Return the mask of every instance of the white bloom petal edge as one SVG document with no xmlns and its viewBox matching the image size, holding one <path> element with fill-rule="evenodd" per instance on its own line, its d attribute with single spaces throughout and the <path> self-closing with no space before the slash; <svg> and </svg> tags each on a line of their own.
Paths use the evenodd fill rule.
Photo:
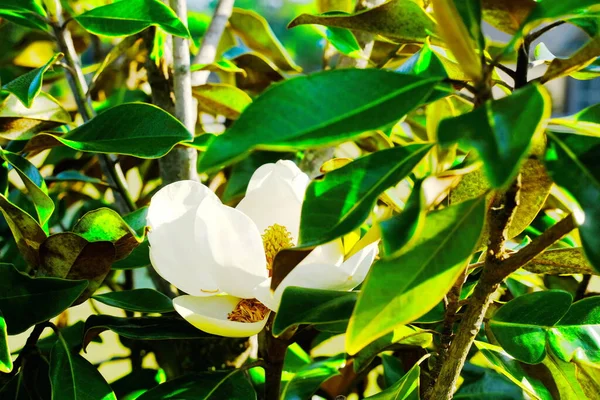
<svg viewBox="0 0 600 400">
<path fill-rule="evenodd" d="M 175 309 L 184 319 L 197 328 L 205 332 L 216 335 L 228 337 L 247 337 L 252 336 L 260 332 L 264 327 L 268 318 L 267 314 L 264 320 L 259 322 L 249 323 L 237 322 L 228 320 L 228 314 L 234 310 L 240 299 L 233 296 L 223 295 L 208 297 L 199 297 L 186 295 L 175 298 L 173 302 Z"/>
<path fill-rule="evenodd" d="M 150 256 L 153 267 L 160 276 L 181 290 L 194 295 L 209 295 L 219 293 L 218 286 L 208 267 L 199 262 L 203 256 L 195 242 L 194 225 L 196 211 L 200 205 L 206 202 L 219 201 L 216 195 L 205 186 L 197 182 L 191 181 L 180 181 L 166 186 L 158 191 L 152 198 L 148 211 L 147 220 L 150 230 L 148 237 L 150 245 Z"/>
</svg>

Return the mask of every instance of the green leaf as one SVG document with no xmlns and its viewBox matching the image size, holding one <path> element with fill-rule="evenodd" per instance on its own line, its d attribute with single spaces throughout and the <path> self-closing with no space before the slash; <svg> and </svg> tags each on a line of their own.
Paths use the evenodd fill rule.
<svg viewBox="0 0 600 400">
<path fill-rule="evenodd" d="M 8 342 L 7 329 L 5 320 L 0 309 L 0 373 L 10 373 L 13 367 L 13 364 L 10 351 Z"/>
<path fill-rule="evenodd" d="M 101 186 L 105 187 L 110 185 L 108 183 L 100 179 L 87 176 L 78 171 L 74 170 L 66 170 L 68 171 L 63 171 L 54 176 L 47 177 L 45 180 L 49 182 L 79 182 L 90 183 Z"/>
<path fill-rule="evenodd" d="M 400 251 L 405 246 L 409 244 L 412 239 L 417 238 L 423 226 L 423 221 L 425 217 L 425 209 L 423 196 L 421 188 L 422 181 L 417 181 L 414 186 L 404 208 L 400 214 L 386 220 L 379 222 L 384 252 L 386 257 L 390 257 Z"/>
<path fill-rule="evenodd" d="M 557 184 L 568 190 L 577 201 L 585 214 L 585 220 L 579 224 L 579 232 L 583 248 L 588 259 L 596 270 L 600 272 L 600 204 L 598 200 L 600 196 L 600 166 L 596 161 L 600 154 L 600 137 L 554 132 L 548 132 L 549 144 L 548 151 L 546 155 L 546 165 L 552 177 Z"/>
<path fill-rule="evenodd" d="M 468 201 L 428 214 L 425 219 L 423 232 L 406 250 L 396 257 L 380 260 L 372 267 L 364 283 L 348 328 L 346 340 L 346 348 L 349 354 L 355 354 L 370 343 L 400 326 L 415 320 L 429 311 L 444 297 L 463 269 L 476 247 L 485 220 L 485 203 L 483 197 Z"/>
<path fill-rule="evenodd" d="M 302 205 L 299 246 L 314 246 L 325 243 L 349 233 L 360 226 L 368 217 L 379 195 L 387 189 L 404 179 L 430 150 L 432 146 L 428 145 L 415 144 L 404 147 L 397 147 L 376 152 L 358 159 L 325 175 L 323 179 L 312 181 L 306 190 L 305 199 Z"/>
<path fill-rule="evenodd" d="M 135 211 L 128 214 L 123 217 L 123 219 L 136 234 L 139 237 L 143 237 L 145 234 L 145 229 L 147 224 L 146 220 L 147 220 L 148 207 L 147 206 L 139 208 Z"/>
<path fill-rule="evenodd" d="M 523 266 L 524 269 L 530 272 L 541 274 L 571 275 L 576 274 L 599 274 L 588 262 L 582 248 L 564 248 L 562 249 L 550 249 L 537 256 L 531 261 Z"/>
<path fill-rule="evenodd" d="M 400 43 L 423 43 L 429 35 L 438 31 L 434 19 L 416 2 L 403 0 L 392 0 L 379 6 L 350 15 L 343 13 L 330 13 L 323 15 L 315 15 L 303 14 L 294 19 L 287 27 L 292 28 L 299 25 L 312 24 L 356 30 L 384 36 Z"/>
<path fill-rule="evenodd" d="M 548 355 L 543 361 L 543 365 L 548 368 L 544 375 L 550 375 L 548 387 L 556 387 L 557 396 L 555 398 L 570 400 L 574 400 L 587 399 L 587 397 L 583 388 L 577 378 L 577 364 L 565 362 L 552 355 L 552 353 L 548 353 Z"/>
<path fill-rule="evenodd" d="M 408 112 L 424 102 L 436 85 L 438 79 L 426 79 L 379 70 L 341 69 L 291 79 L 274 86 L 250 104 L 230 129 L 213 140 L 199 162 L 200 171 L 211 170 L 239 159 L 247 152 L 256 148 L 281 151 L 297 148 L 305 148 L 341 142 L 397 121 Z"/>
<path fill-rule="evenodd" d="M 170 399 L 175 400 L 183 399 L 206 400 L 237 399 L 242 400 L 256 400 L 256 393 L 250 382 L 240 370 L 234 370 L 230 371 L 219 371 L 207 372 L 184 376 L 166 382 L 142 394 L 136 400 L 166 400 Z"/>
<path fill-rule="evenodd" d="M 416 363 L 405 375 L 390 387 L 379 393 L 368 397 L 365 399 L 374 400 L 418 400 L 419 398 L 420 383 L 419 379 L 420 375 L 420 366 Z"/>
<path fill-rule="evenodd" d="M 55 208 L 53 201 L 48 195 L 48 191 L 44 180 L 37 168 L 26 159 L 14 153 L 6 151 L 2 151 L 0 156 L 12 166 L 21 178 L 28 192 L 32 199 L 35 206 L 41 227 L 46 227 L 49 220 Z"/>
<path fill-rule="evenodd" d="M 46 234 L 37 222 L 30 215 L 7 199 L 4 195 L 0 194 L 0 209 L 12 233 L 18 248 L 23 257 L 30 267 L 36 267 L 39 263 L 38 249 L 40 245 L 46 238 Z"/>
<path fill-rule="evenodd" d="M 522 25 L 523 27 L 530 24 L 539 24 L 543 22 L 560 18 L 563 19 L 577 18 L 587 14 L 588 13 L 595 13 L 600 11 L 600 6 L 596 0 L 566 0 L 564 1 L 545 1 L 537 2 L 535 7 L 529 15 Z"/>
<path fill-rule="evenodd" d="M 156 26 L 173 35 L 187 38 L 191 37 L 186 27 L 177 17 L 173 10 L 159 0 L 127 0 L 95 8 L 80 15 L 74 18 L 82 27 L 93 34 L 105 36 L 128 36 L 142 31 L 152 26 Z"/>
<path fill-rule="evenodd" d="M 99 153 L 109 153 L 129 155 L 141 158 L 158 158 L 164 156 L 179 142 L 193 140 L 192 135 L 179 121 L 163 110 L 153 105 L 142 103 L 128 103 L 111 108 L 84 124 L 76 128 L 63 136 L 47 133 L 37 135 L 27 146 L 35 147 L 48 148 L 63 144 L 75 150 Z"/>
<path fill-rule="evenodd" d="M 85 359 L 77 354 L 71 353 L 68 344 L 60 337 L 52 350 L 50 357 L 50 377 L 52 385 L 52 399 L 69 400 L 82 400 L 91 399 L 116 400 L 116 397 L 108 384 L 96 368 Z"/>
<path fill-rule="evenodd" d="M 311 324 L 316 325 L 347 321 L 350 317 L 356 301 L 357 293 L 296 287 L 291 286 L 285 289 L 282 297 L 281 304 L 273 325 L 273 335 L 278 336 L 285 332 L 288 328 L 302 324 Z"/>
<path fill-rule="evenodd" d="M 93 299 L 108 305 L 130 311 L 148 313 L 166 313 L 174 311 L 171 299 L 160 292 L 155 290 L 142 288 L 138 289 L 115 292 L 111 292 L 99 295 L 93 296 Z"/>
<path fill-rule="evenodd" d="M 540 81 L 541 83 L 545 83 L 551 80 L 572 74 L 586 67 L 594 61 L 600 54 L 600 36 L 597 36 L 591 39 L 575 52 L 566 59 L 556 58 L 553 59 Z"/>
<path fill-rule="evenodd" d="M 244 70 L 238 67 L 232 61 L 225 59 L 221 59 L 223 60 L 216 61 L 210 64 L 195 64 L 190 67 L 190 71 L 194 72 L 195 71 L 200 71 L 223 72 L 236 73 L 247 74 Z"/>
<path fill-rule="evenodd" d="M 550 116 L 551 108 L 550 98 L 546 90 L 542 86 L 535 84 L 516 91 L 511 95 L 505 98 L 486 102 L 484 106 L 478 108 L 471 112 L 457 117 L 444 120 L 440 124 L 438 130 L 438 137 L 441 144 L 446 145 L 459 141 L 464 141 L 466 145 L 475 149 L 484 162 L 485 171 L 491 185 L 496 188 L 502 187 L 509 183 L 517 174 L 523 159 L 527 154 L 534 136 L 541 133 L 546 119 Z"/>
<path fill-rule="evenodd" d="M 552 395 L 542 382 L 530 375 L 519 362 L 506 353 L 502 348 L 485 342 L 475 341 L 475 345 L 496 372 L 502 374 L 518 386 L 526 393 L 533 398 L 537 398 L 543 400 L 552 400 Z"/>
<path fill-rule="evenodd" d="M 143 241 L 140 245 L 133 250 L 130 255 L 123 259 L 116 262 L 112 265 L 112 269 L 126 270 L 140 268 L 150 266 L 151 264 L 149 253 L 149 244 L 148 240 Z"/>
<path fill-rule="evenodd" d="M 83 292 L 87 286 L 87 281 L 76 281 L 53 278 L 32 278 L 17 271 L 12 265 L 0 264 L 0 306 L 6 322 L 8 334 L 13 335 L 21 333 L 36 324 L 45 321 L 58 315 L 70 306 Z"/>
<path fill-rule="evenodd" d="M 141 239 L 137 235 L 116 211 L 108 208 L 101 208 L 87 213 L 74 225 L 72 231 L 90 242 L 108 241 L 114 244 L 116 250 L 115 261 L 126 258 L 140 243 Z"/>
<path fill-rule="evenodd" d="M 500 308 L 489 322 L 489 326 L 498 341 L 505 351 L 515 358 L 526 363 L 533 364 L 540 363 L 546 355 L 546 349 L 547 329 L 560 320 L 568 312 L 572 299 L 570 294 L 564 291 L 548 290 L 549 291 L 536 292 L 517 297 Z"/>
<path fill-rule="evenodd" d="M 552 180 L 548 174 L 543 162 L 536 158 L 531 157 L 525 159 L 520 169 L 521 179 L 520 200 L 508 230 L 507 238 L 511 239 L 522 233 L 533 221 L 544 205 L 553 185 Z M 487 193 L 487 208 L 491 208 L 497 197 L 503 194 L 490 190 L 491 186 L 483 169 L 479 168 L 464 175 L 458 184 L 450 193 L 450 204 L 454 204 L 483 195 Z M 482 247 L 489 240 L 489 224 L 486 220 L 480 241 Z"/>
<path fill-rule="evenodd" d="M 84 321 L 80 320 L 74 324 L 64 328 L 60 329 L 60 334 L 62 338 L 67 344 L 71 351 L 79 351 L 81 348 L 84 330 Z M 50 353 L 55 344 L 60 340 L 55 331 L 52 334 L 43 338 L 38 341 L 37 345 L 40 351 Z M 97 343 L 102 343 L 102 340 L 98 337 L 93 341 Z"/>
<path fill-rule="evenodd" d="M 47 16 L 43 7 L 35 0 L 20 0 L 17 2 L 13 0 L 0 0 L 0 16 L 12 22 L 30 28 L 43 30 L 47 30 L 49 26 L 42 20 Z"/>
<path fill-rule="evenodd" d="M 325 39 L 336 49 L 341 53 L 353 58 L 362 58 L 362 49 L 355 36 L 350 30 L 342 28 L 331 27 L 329 28 L 316 28 L 315 30 L 319 35 Z"/>
<path fill-rule="evenodd" d="M 574 360 L 596 366 L 600 359 L 600 297 L 594 296 L 575 302 L 564 316 L 553 328 L 549 329 L 548 336 L 549 345 L 553 352 L 561 359 L 568 362 Z"/>
<path fill-rule="evenodd" d="M 425 78 L 439 77 L 440 78 L 448 78 L 448 74 L 440 58 L 432 49 L 429 40 L 426 40 L 422 48 L 406 60 L 396 71 L 397 72 L 419 76 Z"/>
<path fill-rule="evenodd" d="M 52 67 L 57 61 L 61 59 L 63 55 L 61 52 L 53 56 L 45 65 L 20 76 L 6 84 L 1 88 L 13 94 L 28 108 L 31 108 L 34 99 L 41 92 L 44 75 L 48 69 Z"/>
<path fill-rule="evenodd" d="M 90 242 L 79 235 L 69 232 L 52 235 L 43 242 L 39 250 L 41 264 L 37 272 L 38 276 L 56 277 L 74 280 L 86 279 L 89 283 L 85 290 L 75 303 L 78 304 L 86 300 L 99 288 L 110 271 L 111 266 L 115 258 L 115 247 L 110 241 L 103 241 Z"/>
<path fill-rule="evenodd" d="M 281 399 L 286 400 L 308 399 L 315 393 L 322 383 L 334 376 L 339 375 L 339 369 L 343 367 L 345 363 L 345 356 L 341 355 L 320 361 L 314 362 L 299 369 L 289 381 L 285 385 L 282 389 Z"/>
<path fill-rule="evenodd" d="M 600 104 L 596 104 L 568 117 L 551 119 L 550 124 L 568 128 L 568 130 L 592 136 L 600 136 Z"/>
<path fill-rule="evenodd" d="M 394 331 L 374 341 L 358 352 L 353 358 L 354 362 L 353 365 L 355 372 L 359 373 L 370 364 L 377 355 L 383 351 L 387 350 L 394 344 L 400 345 L 417 346 L 425 348 L 431 345 L 433 341 L 433 337 L 431 331 L 425 331 L 415 327 L 407 325 L 403 325 L 394 329 Z"/>
<path fill-rule="evenodd" d="M 215 115 L 222 115 L 229 119 L 236 120 L 243 111 L 253 100 L 243 91 L 232 85 L 224 84 L 212 83 L 194 87 L 192 91 L 193 96 L 198 100 L 199 110 Z"/>
<path fill-rule="evenodd" d="M 480 367 L 470 363 L 466 363 L 462 371 L 461 376 L 464 380 L 452 399 L 468 399 L 477 400 L 481 399 L 498 400 L 505 400 L 522 399 L 524 398 L 522 390 L 503 376 L 492 370 Z"/>
<path fill-rule="evenodd" d="M 279 41 L 271 29 L 266 19 L 254 11 L 238 8 L 234 8 L 229 20 L 231 27 L 242 39 L 246 45 L 255 51 L 259 52 L 274 62 L 277 67 L 286 71 L 294 71 L 299 72 L 301 69 L 288 54 L 284 47 Z"/>
<path fill-rule="evenodd" d="M 115 317 L 107 315 L 92 315 L 86 320 L 84 332 L 83 350 L 98 335 L 106 330 L 110 330 L 129 339 L 140 340 L 192 339 L 198 339 L 210 337 L 214 337 L 199 330 L 180 318 L 176 317 L 147 317 L 125 318 Z"/>
</svg>

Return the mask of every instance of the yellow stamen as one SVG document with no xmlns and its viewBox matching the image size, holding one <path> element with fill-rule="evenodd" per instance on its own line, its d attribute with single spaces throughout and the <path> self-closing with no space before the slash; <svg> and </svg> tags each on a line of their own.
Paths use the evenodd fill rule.
<svg viewBox="0 0 600 400">
<path fill-rule="evenodd" d="M 228 319 L 232 321 L 250 323 L 262 321 L 265 317 L 269 310 L 266 306 L 256 299 L 242 299 L 236 306 L 236 307 L 232 312 L 228 314 Z"/>
<path fill-rule="evenodd" d="M 275 224 L 266 228 L 262 236 L 265 253 L 267 262 L 266 266 L 269 272 L 269 276 L 272 276 L 273 261 L 277 253 L 281 250 L 293 247 L 291 233 L 283 226 Z"/>
</svg>

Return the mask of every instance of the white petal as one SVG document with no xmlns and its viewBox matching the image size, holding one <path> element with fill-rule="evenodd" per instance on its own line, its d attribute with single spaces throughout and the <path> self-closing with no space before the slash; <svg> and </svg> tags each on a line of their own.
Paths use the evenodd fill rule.
<svg viewBox="0 0 600 400">
<path fill-rule="evenodd" d="M 218 285 L 220 290 L 237 297 L 246 298 L 253 298 L 253 289 L 268 276 L 267 264 L 262 239 L 257 227 L 250 218 L 238 210 L 223 205 L 219 202 L 205 202 L 197 209 L 195 234 L 196 240 L 196 245 L 203 255 L 203 262 L 211 263 L 215 266 L 211 271 Z"/>
<path fill-rule="evenodd" d="M 342 239 L 337 239 L 333 241 L 317 247 L 303 260 L 297 265 L 299 266 L 307 264 L 320 264 L 339 265 L 343 262 L 344 256 L 344 249 Z"/>
<path fill-rule="evenodd" d="M 241 211 L 252 219 L 262 234 L 270 226 L 277 224 L 284 226 L 291 233 L 294 243 L 297 243 L 300 221 L 300 216 L 302 204 L 291 184 L 282 179 L 269 177 L 257 188 L 247 193 L 246 197 L 243 198 L 236 208 Z"/>
<path fill-rule="evenodd" d="M 264 164 L 255 171 L 251 178 L 247 189 L 246 194 L 261 187 L 268 179 L 274 179 L 284 181 L 291 185 L 294 189 L 299 199 L 302 200 L 304 193 L 309 182 L 309 177 L 298 168 L 292 161 L 286 160 L 280 160 L 276 163 Z"/>
<path fill-rule="evenodd" d="M 218 286 L 213 278 L 208 265 L 202 263 L 203 254 L 195 244 L 194 225 L 196 211 L 200 205 L 206 201 L 212 202 L 219 201 L 215 194 L 202 184 L 192 181 L 181 181 L 166 186 L 157 192 L 152 198 L 148 213 L 147 220 L 150 230 L 148 237 L 150 245 L 150 256 L 152 264 L 159 275 L 182 291 L 196 295 L 218 294 Z"/>
<path fill-rule="evenodd" d="M 175 309 L 184 319 L 197 328 L 208 333 L 228 337 L 248 337 L 259 333 L 264 327 L 267 321 L 268 313 L 263 321 L 251 323 L 247 323 L 231 321 L 227 319 L 228 314 L 234 310 L 240 299 L 233 296 L 222 295 L 209 297 L 186 296 L 177 297 L 172 301 Z"/>
<path fill-rule="evenodd" d="M 379 240 L 366 246 L 343 263 L 340 267 L 340 269 L 352 277 L 348 284 L 351 285 L 344 290 L 349 290 L 357 286 L 364 281 L 374 260 L 378 253 L 378 246 Z"/>
<path fill-rule="evenodd" d="M 266 291 L 264 286 L 260 286 L 255 289 L 255 297 L 270 309 L 276 312 L 279 306 L 283 292 L 288 286 L 297 286 L 307 288 L 331 290 L 347 290 L 352 277 L 335 265 L 321 264 L 310 264 L 306 265 L 299 265 L 290 272 L 283 280 L 277 288 L 275 292 Z"/>
</svg>

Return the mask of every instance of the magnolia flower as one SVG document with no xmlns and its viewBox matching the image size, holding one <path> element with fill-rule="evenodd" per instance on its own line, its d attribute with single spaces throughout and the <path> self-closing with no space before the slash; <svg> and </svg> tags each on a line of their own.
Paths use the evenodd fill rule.
<svg viewBox="0 0 600 400">
<path fill-rule="evenodd" d="M 149 227 L 150 258 L 153 266 L 160 276 L 187 294 L 173 299 L 175 310 L 195 327 L 212 334 L 233 337 L 247 337 L 257 333 L 263 329 L 270 311 L 277 311 L 284 289 L 289 286 L 339 290 L 351 290 L 363 281 L 377 253 L 377 242 L 367 246 L 345 261 L 343 245 L 339 239 L 316 248 L 283 280 L 274 293 L 270 289 L 271 272 L 274 256 L 280 250 L 297 245 L 302 204 L 309 179 L 292 161 L 279 161 L 275 164 L 265 164 L 255 171 L 249 183 L 245 196 L 236 208 L 223 205 L 218 197 L 203 184 L 192 181 L 181 181 L 165 186 L 153 196 L 148 212 L 147 220 Z"/>
</svg>

